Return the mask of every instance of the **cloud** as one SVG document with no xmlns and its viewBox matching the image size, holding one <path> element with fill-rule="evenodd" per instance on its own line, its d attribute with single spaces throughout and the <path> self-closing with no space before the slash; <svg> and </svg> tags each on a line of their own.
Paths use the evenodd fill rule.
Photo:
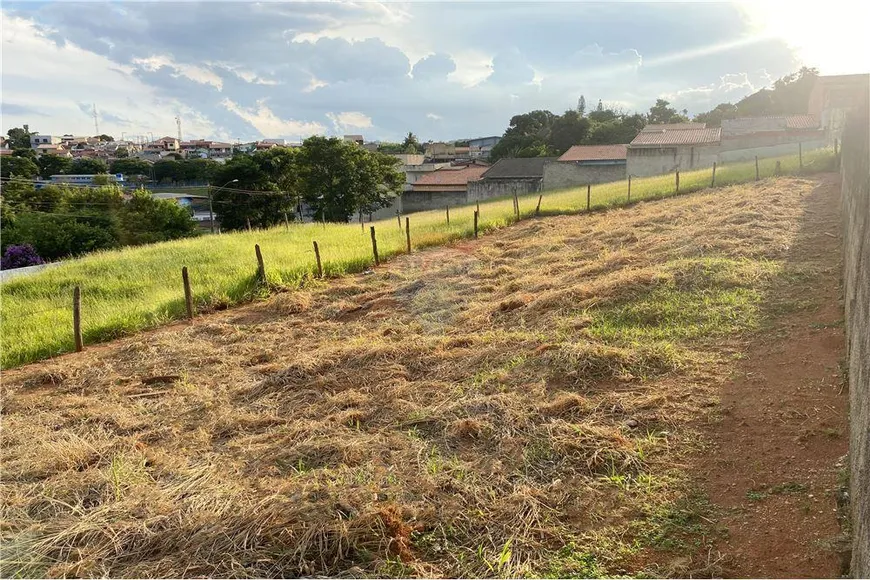
<svg viewBox="0 0 870 580">
<path fill-rule="evenodd" d="M 49 117 L 46 113 L 28 106 L 12 103 L 3 102 L 0 105 L 0 112 L 3 115 L 18 116 L 23 116 L 27 115 L 32 116 Z"/>
<path fill-rule="evenodd" d="M 146 58 L 134 58 L 132 62 L 148 72 L 155 72 L 164 67 L 174 71 L 171 76 L 176 77 L 181 76 L 198 83 L 214 86 L 220 91 L 223 86 L 223 79 L 209 69 L 194 65 L 173 62 L 170 56 L 164 55 L 154 55 Z"/>
<path fill-rule="evenodd" d="M 234 113 L 252 125 L 262 136 L 280 138 L 292 138 L 305 137 L 315 134 L 325 133 L 325 128 L 322 124 L 314 122 L 299 121 L 291 119 L 281 119 L 267 106 L 264 100 L 257 101 L 255 108 L 246 108 L 239 105 L 226 97 L 221 103 L 228 110 Z"/>
<path fill-rule="evenodd" d="M 426 114 L 426 118 L 437 121 L 442 119 L 443 117 L 437 114 L 431 112 Z"/>
<path fill-rule="evenodd" d="M 342 133 L 352 129 L 367 129 L 373 127 L 372 119 L 366 115 L 357 111 L 352 112 L 328 113 L 326 115 L 332 123 L 334 128 L 337 133 Z"/>
</svg>

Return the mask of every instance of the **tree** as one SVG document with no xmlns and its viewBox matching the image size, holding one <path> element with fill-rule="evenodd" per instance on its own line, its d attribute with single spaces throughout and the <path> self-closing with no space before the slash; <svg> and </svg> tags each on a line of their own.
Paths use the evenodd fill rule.
<svg viewBox="0 0 870 580">
<path fill-rule="evenodd" d="M 122 158 L 113 160 L 110 166 L 110 172 L 114 174 L 122 174 L 125 176 L 146 175 L 150 177 L 152 168 L 152 164 L 147 161 L 134 158 Z"/>
<path fill-rule="evenodd" d="M 578 100 L 577 111 L 577 112 L 582 118 L 585 114 L 586 110 L 586 103 L 585 96 L 581 95 Z"/>
<path fill-rule="evenodd" d="M 124 158 L 128 158 L 129 156 L 129 152 L 127 148 L 125 147 L 119 147 L 115 152 L 115 157 L 119 159 Z"/>
<path fill-rule="evenodd" d="M 125 245 L 136 245 L 194 236 L 198 234 L 198 227 L 188 210 L 174 201 L 155 199 L 145 190 L 135 190 L 130 198 L 122 207 L 120 214 L 120 242 Z"/>
<path fill-rule="evenodd" d="M 736 105 L 729 103 L 721 103 L 711 110 L 707 112 L 695 115 L 693 121 L 706 124 L 708 128 L 720 127 L 723 120 L 729 119 L 733 119 L 739 116 L 738 109 Z"/>
<path fill-rule="evenodd" d="M 525 114 L 517 115 L 511 118 L 509 125 L 502 138 L 493 148 L 490 154 L 490 160 L 495 161 L 502 158 L 519 156 L 521 151 L 525 156 L 533 156 L 532 152 L 537 151 L 545 155 L 553 153 L 549 150 L 548 142 L 552 128 L 558 116 L 547 110 L 536 110 Z"/>
<path fill-rule="evenodd" d="M 47 179 L 54 175 L 68 173 L 73 161 L 70 158 L 52 154 L 44 154 L 36 160 L 39 167 L 40 175 L 43 179 Z"/>
<path fill-rule="evenodd" d="M 236 155 L 216 172 L 215 181 L 219 186 L 237 179 L 239 181 L 230 189 L 219 188 L 213 195 L 215 211 L 223 229 L 234 230 L 245 229 L 249 222 L 252 227 L 268 227 L 281 222 L 286 214 L 291 215 L 295 213 L 295 196 L 293 192 L 282 192 L 275 180 L 279 171 L 273 167 L 269 167 L 269 158 L 258 153 L 254 155 Z M 248 190 L 243 193 L 237 190 Z"/>
<path fill-rule="evenodd" d="M 603 103 L 601 99 L 599 99 L 596 109 L 597 112 L 600 112 L 604 110 L 604 108 Z"/>
<path fill-rule="evenodd" d="M 578 111 L 574 111 L 568 110 L 554 121 L 548 142 L 549 148 L 559 155 L 568 150 L 571 146 L 580 144 L 584 142 L 589 132 L 590 126 L 590 121 L 582 116 Z"/>
<path fill-rule="evenodd" d="M 414 154 L 423 152 L 423 149 L 418 140 L 416 136 L 410 131 L 405 138 L 402 144 L 402 151 L 405 153 Z"/>
<path fill-rule="evenodd" d="M 663 124 L 684 123 L 689 120 L 685 115 L 679 114 L 675 108 L 669 107 L 670 103 L 666 100 L 659 98 L 654 105 L 650 108 L 647 121 L 651 124 Z"/>
<path fill-rule="evenodd" d="M 5 156 L 0 161 L 0 176 L 8 178 L 12 176 L 27 179 L 31 179 L 36 178 L 39 174 L 39 166 L 30 159 L 24 157 L 12 156 Z"/>
<path fill-rule="evenodd" d="M 114 138 L 111 136 L 104 134 L 100 134 L 102 135 L 97 136 L 98 140 L 102 142 L 114 142 Z"/>
<path fill-rule="evenodd" d="M 300 152 L 299 166 L 299 188 L 303 200 L 315 210 L 315 219 L 339 222 L 345 222 L 358 212 L 368 213 L 385 206 L 400 192 L 404 181 L 404 175 L 397 170 L 398 160 L 382 153 L 370 152 L 339 139 L 315 136 L 306 139 Z"/>
<path fill-rule="evenodd" d="M 73 160 L 69 169 L 68 173 L 77 175 L 86 174 L 92 174 L 107 173 L 108 169 L 106 162 L 101 159 L 95 158 L 91 158 L 82 157 Z"/>
<path fill-rule="evenodd" d="M 16 149 L 31 148 L 31 144 L 30 137 L 33 133 L 23 128 L 12 128 L 7 131 L 7 135 L 8 147 L 11 149 Z"/>
</svg>

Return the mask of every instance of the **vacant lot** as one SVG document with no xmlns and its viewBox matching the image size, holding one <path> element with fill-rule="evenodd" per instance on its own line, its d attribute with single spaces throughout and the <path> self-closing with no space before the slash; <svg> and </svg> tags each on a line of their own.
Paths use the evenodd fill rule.
<svg viewBox="0 0 870 580">
<path fill-rule="evenodd" d="M 203 237 L 95 253 L 31 276 L 18 278 L 0 285 L 3 309 L 0 327 L 4 341 L 0 362 L 4 369 L 74 350 L 71 301 L 74 286 L 82 286 L 82 322 L 85 344 L 93 344 L 162 325 L 185 316 L 180 268 L 189 267 L 195 303 L 200 310 L 218 309 L 268 295 L 271 289 L 295 288 L 311 279 L 316 271 L 312 240 L 319 243 L 325 275 L 330 276 L 362 271 L 373 263 L 369 230 L 353 224 L 309 224 Z M 452 207 L 449 225 L 444 211 L 419 212 L 410 216 L 412 245 L 419 249 L 473 236 L 473 206 Z M 802 171 L 797 155 L 762 160 L 759 167 L 760 176 L 772 176 L 779 161 L 783 173 L 828 171 L 834 158 L 830 150 L 818 150 L 804 154 Z M 544 214 L 579 212 L 587 208 L 586 188 L 546 192 L 539 211 Z M 503 198 L 480 203 L 480 228 L 485 232 L 505 226 L 515 221 L 512 199 Z M 374 223 L 382 259 L 405 252 L 406 237 L 395 218 Z M 671 196 L 676 191 L 674 174 L 633 180 L 631 194 L 634 201 Z M 624 181 L 593 186 L 588 204 L 594 209 L 623 204 L 628 200 L 628 184 Z M 717 168 L 716 185 L 751 181 L 756 175 L 754 163 L 742 163 Z M 681 173 L 680 192 L 692 192 L 708 186 L 711 181 L 711 168 Z M 268 288 L 257 284 L 254 245 L 259 244 L 264 254 Z M 538 199 L 537 193 L 520 198 L 521 216 L 533 215 Z"/>
<path fill-rule="evenodd" d="M 528 220 L 484 239 L 402 257 L 371 273 L 315 284 L 253 304 L 3 374 L 3 575 L 109 576 L 589 576 L 627 574 L 714 574 L 728 572 L 718 555 L 726 534 L 693 469 L 709 442 L 707 422 L 716 419 L 720 392 L 755 337 L 780 330 L 775 320 L 810 304 L 776 292 L 817 278 L 818 263 L 791 252 L 806 225 L 805 202 L 817 194 L 815 180 L 784 178 L 593 214 Z"/>
</svg>

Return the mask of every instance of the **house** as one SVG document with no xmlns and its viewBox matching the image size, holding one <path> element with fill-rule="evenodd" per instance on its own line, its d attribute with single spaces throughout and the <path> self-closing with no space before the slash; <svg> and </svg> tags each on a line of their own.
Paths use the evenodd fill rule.
<svg viewBox="0 0 870 580">
<path fill-rule="evenodd" d="M 825 147 L 827 142 L 825 131 L 821 128 L 817 116 L 808 114 L 749 117 L 723 120 L 721 126 L 721 139 L 718 159 L 720 163 L 748 161 L 758 157 L 772 157 L 797 153 L 800 147 L 803 151 Z"/>
<path fill-rule="evenodd" d="M 70 152 L 61 144 L 44 143 L 39 145 L 34 148 L 38 156 L 45 154 L 51 154 L 66 157 L 71 157 Z"/>
<path fill-rule="evenodd" d="M 614 145 L 576 145 L 572 147 L 556 160 L 544 166 L 543 186 L 544 190 L 581 186 L 591 184 L 618 181 L 626 178 L 627 153 L 628 144 L 616 144 Z"/>
<path fill-rule="evenodd" d="M 479 180 L 468 182 L 468 195 L 469 201 L 473 201 L 509 195 L 521 195 L 541 191 L 544 178 L 544 168 L 547 163 L 556 160 L 551 157 L 535 157 L 533 158 L 511 158 L 501 159 L 485 171 Z"/>
<path fill-rule="evenodd" d="M 848 75 L 818 76 L 810 94 L 807 112 L 819 119 L 820 128 L 825 132 L 829 143 L 836 139 L 841 139 L 847 114 L 853 110 L 860 110 L 863 96 L 870 90 L 870 74 L 854 74 Z"/>
<path fill-rule="evenodd" d="M 351 135 L 344 135 L 343 139 L 346 141 L 355 143 L 361 146 L 364 144 L 364 139 L 362 135 L 353 134 Z"/>
<path fill-rule="evenodd" d="M 30 141 L 32 149 L 37 149 L 41 145 L 60 145 L 62 142 L 62 138 L 58 136 L 33 134 L 30 137 Z"/>
<path fill-rule="evenodd" d="M 402 209 L 405 213 L 465 204 L 469 202 L 468 191 L 468 183 L 478 179 L 486 172 L 489 167 L 485 165 L 475 164 L 463 164 L 463 165 L 444 167 L 423 175 L 411 185 L 411 191 L 405 192 L 402 196 Z"/>
<path fill-rule="evenodd" d="M 708 128 L 701 123 L 669 125 L 647 125 L 627 147 L 626 165 L 627 173 L 634 177 L 657 175 L 672 172 L 676 170 L 688 170 L 711 166 L 717 159 L 721 137 L 721 128 Z"/>
<path fill-rule="evenodd" d="M 447 161 L 453 161 L 457 156 L 456 148 L 455 144 L 440 142 L 429 142 L 424 145 L 424 153 L 427 159 L 432 162 Z"/>
<path fill-rule="evenodd" d="M 49 181 L 50 184 L 60 184 L 89 185 L 94 185 L 94 181 L 97 174 L 60 174 L 50 176 Z M 123 174 L 98 174 L 106 177 L 109 182 L 123 184 L 125 180 Z"/>
</svg>

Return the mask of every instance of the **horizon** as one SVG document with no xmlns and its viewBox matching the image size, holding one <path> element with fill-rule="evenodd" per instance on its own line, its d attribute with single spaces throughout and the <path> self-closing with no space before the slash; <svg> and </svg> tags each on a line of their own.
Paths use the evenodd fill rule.
<svg viewBox="0 0 870 580">
<path fill-rule="evenodd" d="M 99 3 L 7 2 L 0 11 L 3 34 L 3 131 L 25 124 L 43 134 L 89 134 L 94 130 L 93 105 L 98 111 L 99 131 L 120 140 L 123 135 L 176 135 L 175 116 L 181 117 L 184 140 L 205 138 L 233 143 L 273 138 L 298 142 L 311 135 L 362 134 L 367 141 L 400 141 L 409 131 L 424 141 L 449 141 L 502 134 L 513 115 L 544 108 L 558 114 L 575 107 L 582 94 L 590 110 L 600 101 L 629 111 L 646 112 L 659 97 L 694 116 L 724 102 L 734 102 L 805 66 L 818 68 L 821 75 L 867 73 L 870 42 L 859 30 L 870 14 L 868 7 L 828 2 L 825 12 L 784 7 L 780 2 L 739 3 L 633 3 L 629 12 L 618 2 L 476 3 L 265 3 L 219 2 Z M 844 19 L 834 8 L 839 5 L 851 15 Z"/>
</svg>

